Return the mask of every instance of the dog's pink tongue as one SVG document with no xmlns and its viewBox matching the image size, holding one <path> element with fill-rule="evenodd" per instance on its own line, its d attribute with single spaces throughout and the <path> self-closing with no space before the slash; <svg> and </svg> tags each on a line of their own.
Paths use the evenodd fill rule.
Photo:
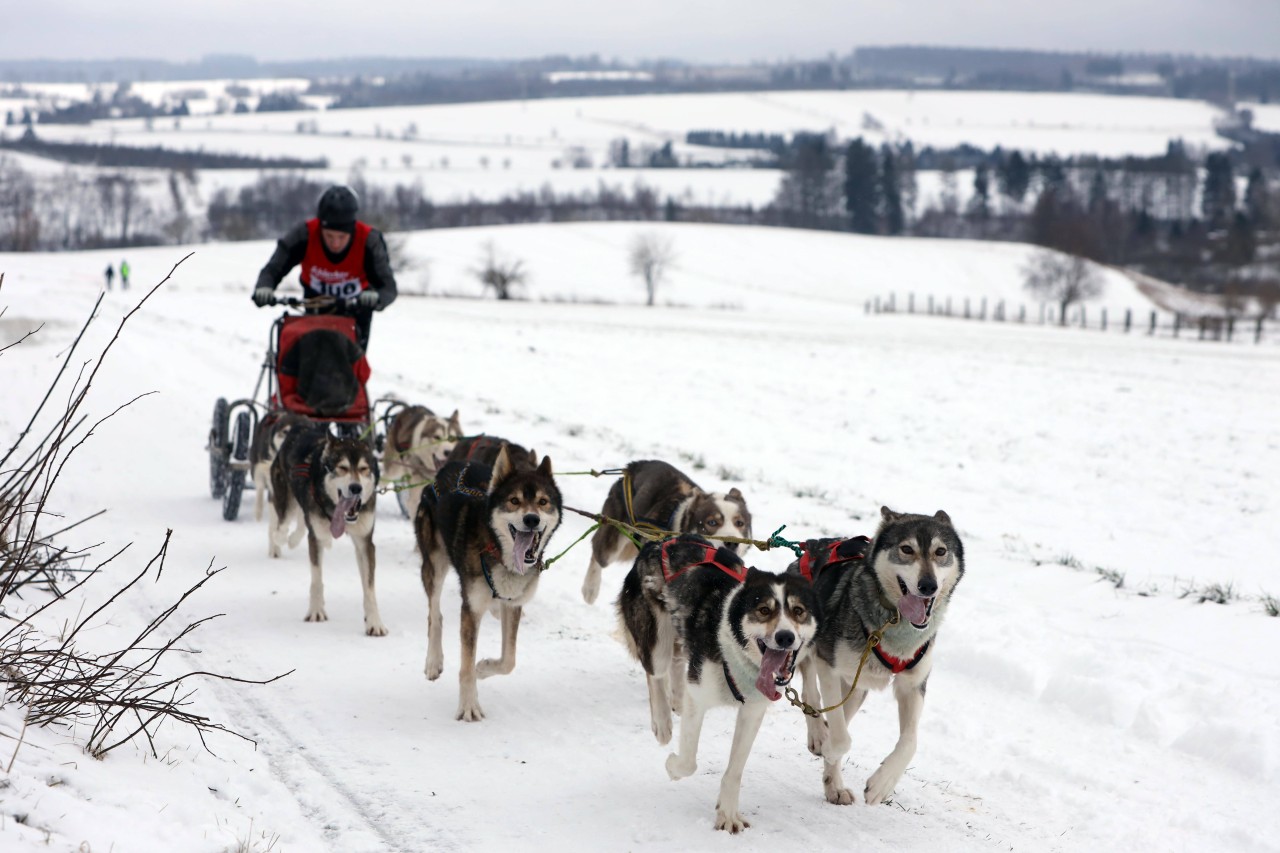
<svg viewBox="0 0 1280 853">
<path fill-rule="evenodd" d="M 761 667 L 756 684 L 757 689 L 767 698 L 774 702 L 781 697 L 776 684 L 779 674 L 785 666 L 790 655 L 790 651 L 782 650 L 766 649 L 763 654 Z"/>
<path fill-rule="evenodd" d="M 923 624 L 927 618 L 927 606 L 930 599 L 912 594 L 908 594 L 901 597 L 898 603 L 898 609 L 902 616 L 910 622 L 916 624 Z"/>
<path fill-rule="evenodd" d="M 527 565 L 526 561 L 533 546 L 534 538 L 535 534 L 531 531 L 517 531 L 514 535 L 515 568 L 518 573 L 524 574 Z"/>
<path fill-rule="evenodd" d="M 353 497 L 348 497 L 339 501 L 330 521 L 330 528 L 331 534 L 335 539 L 340 537 L 345 533 L 346 523 L 346 516 L 351 509 L 356 505 L 357 499 Z"/>
</svg>

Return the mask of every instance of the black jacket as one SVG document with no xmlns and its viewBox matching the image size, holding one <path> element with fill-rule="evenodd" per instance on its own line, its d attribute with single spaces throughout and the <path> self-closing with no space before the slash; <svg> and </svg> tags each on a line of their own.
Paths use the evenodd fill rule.
<svg viewBox="0 0 1280 853">
<path fill-rule="evenodd" d="M 274 289 L 287 274 L 302 261 L 306 254 L 308 231 L 306 222 L 302 222 L 290 230 L 279 240 L 275 251 L 260 273 L 255 287 L 269 287 Z M 380 294 L 379 310 L 384 309 L 394 301 L 397 295 L 397 286 L 390 266 L 388 250 L 382 233 L 376 229 L 371 229 L 365 244 L 364 271 L 370 286 Z M 330 255 L 325 247 L 325 254 L 335 263 L 343 257 Z"/>
</svg>

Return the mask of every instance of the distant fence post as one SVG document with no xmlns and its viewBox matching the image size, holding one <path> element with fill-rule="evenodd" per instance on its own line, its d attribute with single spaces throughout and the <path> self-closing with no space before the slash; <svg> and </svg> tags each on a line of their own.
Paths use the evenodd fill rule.
<svg viewBox="0 0 1280 853">
<path fill-rule="evenodd" d="M 1132 313 L 1132 309 L 1127 308 L 1125 313 L 1124 332 L 1129 333 L 1131 329 Z"/>
<path fill-rule="evenodd" d="M 874 296 L 874 309 L 876 314 L 881 313 L 881 305 L 879 296 Z"/>
<path fill-rule="evenodd" d="M 864 304 L 865 313 L 870 314 L 871 312 L 871 301 L 867 300 Z"/>
<path fill-rule="evenodd" d="M 1150 324 L 1148 334 L 1150 335 L 1154 335 L 1156 329 L 1157 319 L 1157 312 L 1153 310 L 1150 315 Z"/>
<path fill-rule="evenodd" d="M 979 317 L 978 319 L 984 321 L 986 320 L 987 310 L 987 297 L 984 296 L 982 299 Z"/>
<path fill-rule="evenodd" d="M 969 298 L 965 296 L 964 305 L 964 318 L 969 320 L 970 316 L 970 311 Z"/>
<path fill-rule="evenodd" d="M 1086 309 L 1084 305 L 1081 305 L 1080 310 L 1080 325 L 1082 329 L 1087 328 L 1087 322 Z"/>
<path fill-rule="evenodd" d="M 1178 339 L 1181 325 L 1181 316 L 1180 312 L 1175 312 L 1174 318 L 1173 333 L 1174 338 Z"/>
<path fill-rule="evenodd" d="M 895 313 L 896 293 L 891 293 L 888 298 L 888 304 L 887 311 L 890 313 Z"/>
<path fill-rule="evenodd" d="M 1207 318 L 1203 315 L 1199 316 L 1198 329 L 1198 340 L 1203 340 L 1205 336 Z"/>
<path fill-rule="evenodd" d="M 928 299 L 928 313 L 933 316 L 934 313 L 934 296 L 929 294 Z"/>
<path fill-rule="evenodd" d="M 1233 338 L 1234 322 L 1234 316 L 1228 316 L 1226 328 L 1226 338 L 1228 342 L 1231 342 Z"/>
<path fill-rule="evenodd" d="M 1025 304 L 1021 304 L 1019 310 L 1019 316 L 1018 323 L 1025 323 L 1026 319 L 1026 308 Z"/>
<path fill-rule="evenodd" d="M 1046 321 L 1046 303 L 1041 302 L 1039 308 L 1039 325 L 1045 325 Z"/>
<path fill-rule="evenodd" d="M 1262 336 L 1264 321 L 1264 317 L 1260 314 L 1257 320 L 1255 332 L 1255 344 L 1260 343 Z"/>
<path fill-rule="evenodd" d="M 945 310 L 946 316 L 951 317 L 952 315 L 952 301 L 950 296 L 946 297 Z"/>
<path fill-rule="evenodd" d="M 1107 311 L 1105 307 L 1101 309 L 1101 330 L 1105 332 L 1107 329 Z"/>
<path fill-rule="evenodd" d="M 908 296 L 908 314 L 914 314 L 914 294 L 912 291 Z"/>
</svg>

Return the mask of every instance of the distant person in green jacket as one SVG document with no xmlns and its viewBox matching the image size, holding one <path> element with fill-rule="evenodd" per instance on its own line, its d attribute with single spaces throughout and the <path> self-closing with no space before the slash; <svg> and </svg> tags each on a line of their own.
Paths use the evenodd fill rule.
<svg viewBox="0 0 1280 853">
<path fill-rule="evenodd" d="M 115 272 L 113 266 L 109 263 L 105 270 L 106 290 L 110 292 Z"/>
<path fill-rule="evenodd" d="M 131 268 L 126 259 L 121 261 L 120 267 L 120 271 L 122 286 L 122 290 L 127 290 L 129 283 Z"/>
</svg>

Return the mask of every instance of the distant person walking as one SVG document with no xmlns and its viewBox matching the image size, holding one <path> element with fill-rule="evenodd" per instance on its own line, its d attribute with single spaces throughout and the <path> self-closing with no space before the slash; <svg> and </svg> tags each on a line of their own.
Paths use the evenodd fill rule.
<svg viewBox="0 0 1280 853">
<path fill-rule="evenodd" d="M 112 265 L 109 263 L 105 270 L 106 288 L 109 292 L 111 288 L 115 272 Z"/>
<path fill-rule="evenodd" d="M 122 290 L 128 290 L 129 282 L 131 268 L 126 259 L 121 261 L 120 267 L 120 271 Z"/>
</svg>

